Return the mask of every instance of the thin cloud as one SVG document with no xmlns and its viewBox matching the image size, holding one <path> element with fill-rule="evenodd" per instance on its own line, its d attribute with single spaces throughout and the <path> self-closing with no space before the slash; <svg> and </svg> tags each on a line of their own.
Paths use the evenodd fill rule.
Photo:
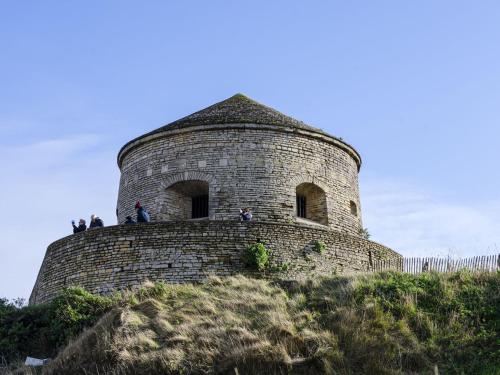
<svg viewBox="0 0 500 375">
<path fill-rule="evenodd" d="M 500 219 L 498 214 L 500 207 L 500 201 L 491 201 L 474 205 L 465 205 L 458 202 L 440 200 L 437 196 L 418 187 L 395 181 L 368 181 L 364 186 L 362 199 L 364 223 L 369 229 L 376 241 L 386 244 L 406 256 L 434 256 L 441 255 L 464 256 L 483 255 L 497 253 L 500 242 Z"/>
<path fill-rule="evenodd" d="M 10 159 L 11 163 L 3 168 L 17 169 L 21 166 L 25 168 L 42 167 L 47 167 L 56 164 L 64 163 L 69 159 L 85 152 L 87 153 L 103 144 L 104 138 L 94 134 L 82 134 L 63 138 L 40 140 L 29 144 L 6 146 L 0 152 L 0 157 Z"/>
<path fill-rule="evenodd" d="M 10 161 L 2 166 L 2 175 L 9 177 L 0 186 L 0 205 L 8 218 L 2 225 L 2 230 L 6 235 L 0 246 L 0 262 L 2 270 L 0 274 L 0 297 L 28 297 L 39 269 L 48 244 L 72 232 L 70 219 L 88 218 L 93 212 L 102 217 L 107 225 L 116 224 L 115 209 L 119 172 L 115 162 L 116 154 L 100 135 L 83 134 L 75 136 L 42 140 L 25 145 L 4 147 L 0 152 L 0 158 Z"/>
</svg>

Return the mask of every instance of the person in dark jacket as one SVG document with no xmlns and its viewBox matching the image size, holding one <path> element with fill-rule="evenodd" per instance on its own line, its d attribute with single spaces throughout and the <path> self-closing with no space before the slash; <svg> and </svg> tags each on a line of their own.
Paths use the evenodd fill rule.
<svg viewBox="0 0 500 375">
<path fill-rule="evenodd" d="M 73 229 L 73 233 L 77 233 L 81 232 L 86 231 L 87 227 L 84 219 L 80 219 L 79 222 L 79 226 L 77 227 L 74 220 L 72 222 Z"/>
<path fill-rule="evenodd" d="M 252 219 L 252 214 L 249 208 L 248 207 L 246 208 L 240 209 L 240 214 L 241 220 L 246 221 L 251 221 Z"/>
<path fill-rule="evenodd" d="M 136 224 L 136 223 L 132 218 L 131 216 L 127 216 L 126 219 L 125 224 Z"/>
<path fill-rule="evenodd" d="M 100 218 L 93 214 L 92 216 L 91 214 L 91 223 L 90 221 L 89 229 L 93 228 L 102 227 L 104 226 L 103 222 Z"/>
<path fill-rule="evenodd" d="M 146 209 L 142 207 L 139 201 L 138 200 L 135 206 L 135 207 L 137 214 L 137 223 L 149 222 L 150 220 L 149 214 Z"/>
</svg>

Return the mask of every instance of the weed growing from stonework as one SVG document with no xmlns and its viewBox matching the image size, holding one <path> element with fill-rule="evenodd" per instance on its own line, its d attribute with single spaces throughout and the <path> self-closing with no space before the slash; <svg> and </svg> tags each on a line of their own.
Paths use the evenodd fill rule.
<svg viewBox="0 0 500 375">
<path fill-rule="evenodd" d="M 289 262 L 284 262 L 279 264 L 278 264 L 271 267 L 271 271 L 274 272 L 285 272 L 289 270 L 291 266 Z"/>
<path fill-rule="evenodd" d="M 317 240 L 314 244 L 314 251 L 319 252 L 317 253 L 321 254 L 326 250 L 326 246 L 324 242 L 318 241 Z"/>
<path fill-rule="evenodd" d="M 249 245 L 245 251 L 243 255 L 243 261 L 246 266 L 250 268 L 256 269 L 260 271 L 264 270 L 269 264 L 269 259 L 270 253 L 268 249 L 261 243 L 254 243 L 256 244 Z"/>
<path fill-rule="evenodd" d="M 365 239 L 368 240 L 370 239 L 371 235 L 368 230 L 367 228 L 360 228 L 359 233 L 360 236 Z"/>
</svg>

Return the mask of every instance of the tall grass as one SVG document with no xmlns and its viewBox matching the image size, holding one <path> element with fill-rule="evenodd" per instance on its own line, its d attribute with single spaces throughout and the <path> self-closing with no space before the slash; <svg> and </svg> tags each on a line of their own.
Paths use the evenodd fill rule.
<svg viewBox="0 0 500 375">
<path fill-rule="evenodd" d="M 64 349 L 46 370 L 45 374 L 336 374 L 432 374 L 437 365 L 440 374 L 500 374 L 500 274 L 473 274 L 466 272 L 444 275 L 430 273 L 417 276 L 391 272 L 374 275 L 326 278 L 279 285 L 240 276 L 225 278 L 211 278 L 202 285 L 168 285 L 159 283 L 146 285 L 137 293 L 124 295 L 120 303 Z"/>
</svg>

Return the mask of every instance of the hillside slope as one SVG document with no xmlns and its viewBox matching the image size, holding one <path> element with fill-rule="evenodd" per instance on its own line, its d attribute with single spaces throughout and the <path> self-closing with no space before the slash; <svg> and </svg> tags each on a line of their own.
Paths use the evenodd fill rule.
<svg viewBox="0 0 500 375">
<path fill-rule="evenodd" d="M 425 274 L 418 276 L 390 272 L 367 276 L 326 278 L 302 283 L 276 284 L 240 276 L 228 278 L 213 278 L 203 285 L 145 285 L 138 293 L 127 295 L 92 327 L 67 346 L 43 373 L 48 374 L 344 374 L 431 374 L 437 365 L 440 374 L 500 374 L 500 274 L 472 274 L 464 272 L 449 275 Z"/>
</svg>

